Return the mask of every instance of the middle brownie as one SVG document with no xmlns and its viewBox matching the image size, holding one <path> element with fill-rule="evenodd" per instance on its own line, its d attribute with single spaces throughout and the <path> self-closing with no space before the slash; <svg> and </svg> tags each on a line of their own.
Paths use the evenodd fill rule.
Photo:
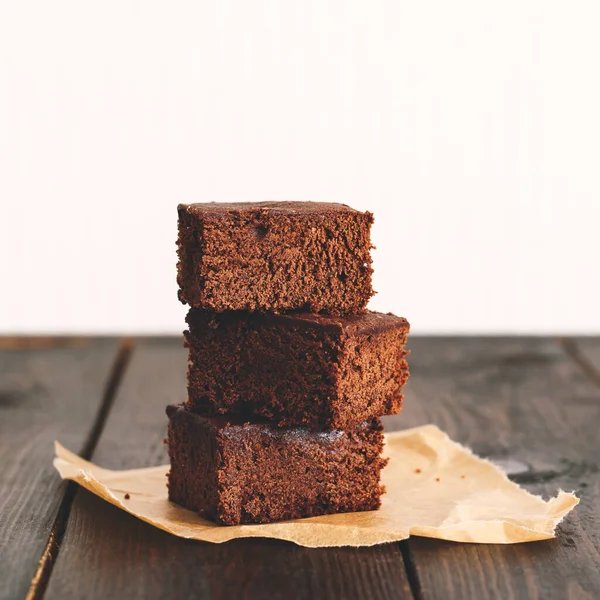
<svg viewBox="0 0 600 600">
<path fill-rule="evenodd" d="M 249 416 L 255 415 L 275 420 L 282 426 L 305 425 L 315 429 L 343 429 L 352 428 L 373 417 L 398 413 L 402 405 L 402 388 L 409 375 L 405 346 L 409 328 L 407 320 L 393 315 L 370 312 L 344 317 L 335 317 L 305 313 L 265 314 L 236 311 L 218 313 L 192 308 L 187 315 L 189 330 L 185 332 L 186 346 L 189 350 L 188 395 L 188 409 L 205 414 L 231 413 Z"/>
</svg>

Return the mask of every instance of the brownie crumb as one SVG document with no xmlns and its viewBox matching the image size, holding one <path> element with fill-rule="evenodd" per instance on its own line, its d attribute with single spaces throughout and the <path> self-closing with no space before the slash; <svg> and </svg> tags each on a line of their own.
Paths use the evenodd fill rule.
<svg viewBox="0 0 600 600">
<path fill-rule="evenodd" d="M 124 497 L 126 500 L 130 499 L 130 494 L 128 493 L 126 493 Z"/>
<path fill-rule="evenodd" d="M 336 317 L 306 313 L 262 314 L 239 312 L 218 313 L 192 308 L 187 315 L 189 330 L 185 332 L 185 344 L 189 350 L 188 397 L 187 408 L 199 414 L 236 414 L 270 419 L 283 426 L 306 426 L 313 429 L 350 429 L 369 419 L 400 412 L 403 400 L 403 387 L 410 376 L 405 346 L 410 326 L 406 319 L 389 314 L 369 312 L 343 317 Z"/>
<path fill-rule="evenodd" d="M 372 274 L 370 229 L 374 219 L 371 213 L 357 211 L 343 204 L 310 202 L 262 202 L 258 203 L 219 203 L 179 205 L 178 267 L 179 299 L 193 307 L 215 310 L 219 312 L 230 310 L 266 311 L 307 310 L 314 313 L 349 314 L 363 311 L 373 292 L 371 282 Z"/>
<path fill-rule="evenodd" d="M 383 448 L 383 428 L 378 418 L 369 421 L 352 430 L 314 431 L 304 427 L 282 428 L 268 422 L 237 420 L 231 416 L 215 417 L 199 416 L 181 407 L 170 414 L 169 431 L 169 452 L 171 467 L 168 484 L 170 500 L 198 513 L 202 516 L 225 525 L 272 522 L 328 514 L 376 510 L 380 506 L 383 487 L 380 483 L 380 472 L 388 461 L 380 455 Z"/>
</svg>

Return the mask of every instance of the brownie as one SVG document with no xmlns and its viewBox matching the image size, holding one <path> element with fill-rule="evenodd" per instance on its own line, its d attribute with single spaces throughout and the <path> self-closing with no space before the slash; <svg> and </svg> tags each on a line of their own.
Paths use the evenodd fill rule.
<svg viewBox="0 0 600 600">
<path fill-rule="evenodd" d="M 348 314 L 362 311 L 373 294 L 371 285 L 370 228 L 373 221 L 372 213 L 357 211 L 343 204 L 307 202 L 263 202 L 259 203 L 220 203 L 179 205 L 178 269 L 179 299 L 193 307 L 209 309 L 220 312 L 227 310 L 268 311 L 302 310 L 332 314 Z"/>
<path fill-rule="evenodd" d="M 216 313 L 199 309 L 190 309 L 187 318 L 189 329 L 185 333 L 185 343 L 189 350 L 188 393 L 188 409 L 203 414 L 235 413 L 249 417 L 258 416 L 277 421 L 281 426 L 304 425 L 314 429 L 341 429 L 352 428 L 373 417 L 398 413 L 402 405 L 402 389 L 409 375 L 405 346 L 409 328 L 407 320 L 388 314 L 369 312 L 341 317 L 301 313 L 269 314 L 238 312 Z"/>
<path fill-rule="evenodd" d="M 263 523 L 336 513 L 375 510 L 380 506 L 380 498 L 384 490 L 380 484 L 380 473 L 387 461 L 380 456 L 383 444 L 383 433 L 380 420 L 373 419 L 347 431 L 316 432 L 303 428 L 281 428 L 265 422 L 246 423 L 230 416 L 214 418 L 198 415 L 178 406 L 168 406 L 167 413 L 169 417 L 168 444 L 171 468 L 168 478 L 169 499 L 214 521 L 227 525 Z"/>
</svg>

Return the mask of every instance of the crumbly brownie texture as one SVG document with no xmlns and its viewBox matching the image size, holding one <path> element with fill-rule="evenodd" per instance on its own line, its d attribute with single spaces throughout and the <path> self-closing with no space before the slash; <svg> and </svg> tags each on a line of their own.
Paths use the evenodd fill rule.
<svg viewBox="0 0 600 600">
<path fill-rule="evenodd" d="M 210 418 L 196 415 L 180 407 L 170 406 L 167 410 L 169 421 L 168 446 L 171 464 L 168 482 L 170 500 L 221 524 L 230 525 L 273 522 L 335 513 L 374 510 L 380 507 L 380 498 L 384 490 L 380 483 L 380 472 L 388 460 L 380 457 L 383 444 L 383 433 L 380 421 L 375 419 L 350 431 L 315 432 L 305 429 L 282 429 L 267 423 L 244 423 L 228 417 Z"/>
<path fill-rule="evenodd" d="M 409 375 L 405 346 L 409 328 L 407 320 L 393 315 L 370 312 L 344 317 L 336 317 L 304 313 L 268 314 L 237 312 L 216 313 L 192 308 L 187 317 L 189 328 L 185 333 L 185 344 L 189 348 L 188 395 L 188 409 L 203 414 L 230 413 L 261 417 L 276 421 L 282 426 L 307 426 L 313 429 L 348 429 L 374 417 L 398 413 L 402 405 L 402 388 Z"/>
<path fill-rule="evenodd" d="M 263 202 L 179 205 L 178 271 L 179 297 L 183 303 L 220 312 L 226 310 L 269 311 L 302 310 L 315 313 L 348 314 L 362 311 L 373 294 L 371 283 L 370 228 L 373 221 L 372 213 L 360 212 L 342 204 L 303 202 Z"/>
</svg>

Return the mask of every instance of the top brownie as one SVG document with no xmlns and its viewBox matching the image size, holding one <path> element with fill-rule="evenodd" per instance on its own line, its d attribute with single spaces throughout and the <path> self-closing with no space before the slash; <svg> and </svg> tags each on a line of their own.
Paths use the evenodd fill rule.
<svg viewBox="0 0 600 600">
<path fill-rule="evenodd" d="M 258 203 L 220 203 L 179 205 L 178 271 L 179 299 L 193 307 L 209 309 L 218 312 L 227 310 L 270 311 L 303 310 L 308 312 L 341 315 L 362 312 L 373 293 L 371 285 L 370 228 L 373 221 L 372 213 L 360 212 L 342 204 L 307 202 L 262 202 Z"/>
</svg>

